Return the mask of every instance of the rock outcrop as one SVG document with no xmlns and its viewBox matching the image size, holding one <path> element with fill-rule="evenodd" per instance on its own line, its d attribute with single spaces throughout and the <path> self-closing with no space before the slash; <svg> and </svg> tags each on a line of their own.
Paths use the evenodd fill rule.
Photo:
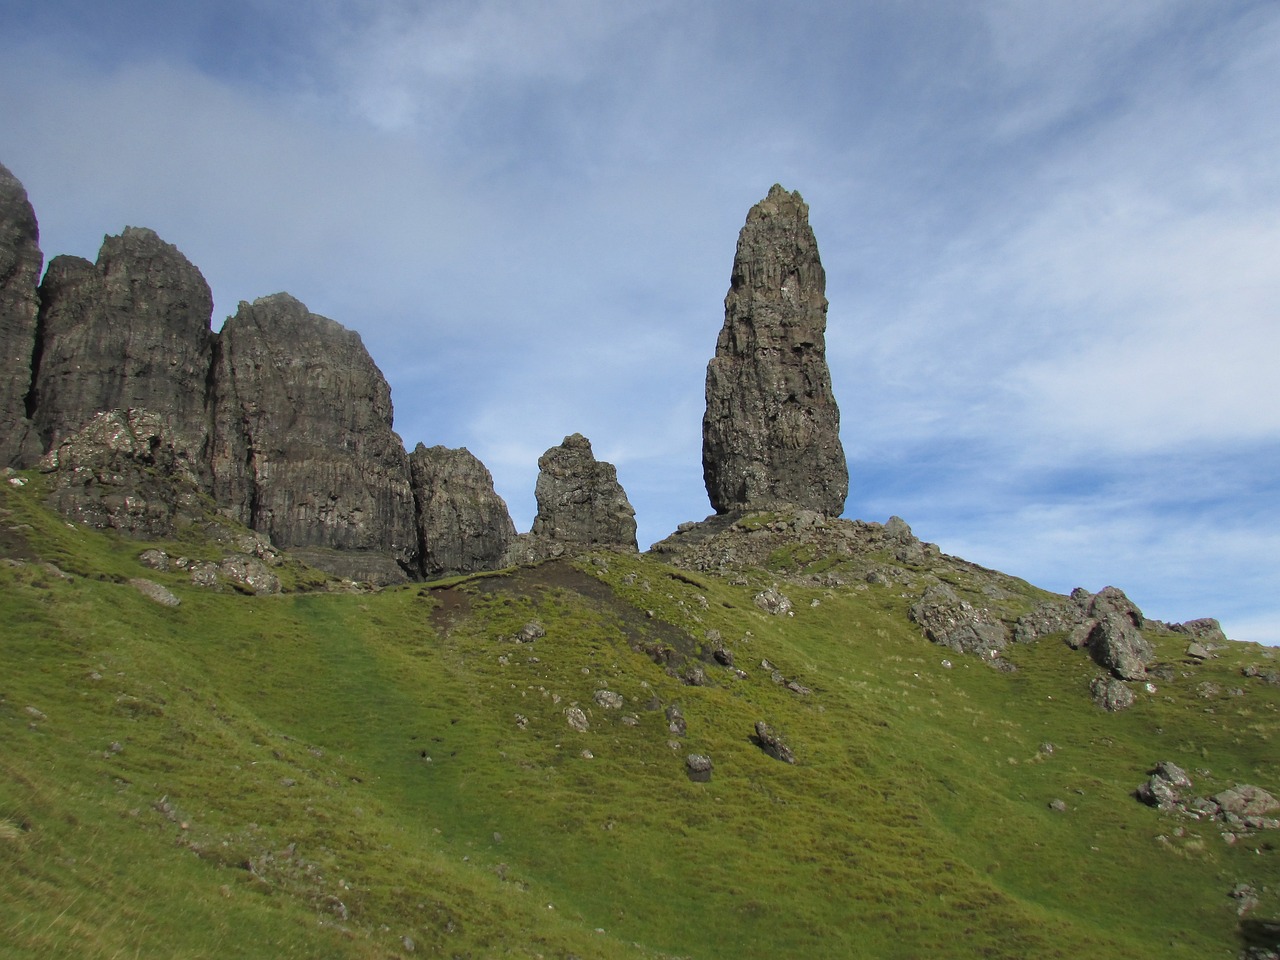
<svg viewBox="0 0 1280 960">
<path fill-rule="evenodd" d="M 418 547 L 407 455 L 393 428 L 390 390 L 357 334 L 334 321 L 311 313 L 301 302 L 284 293 L 241 304 L 235 316 L 228 319 L 216 343 L 212 396 L 211 485 L 214 499 L 235 518 L 283 547 L 317 548 L 307 560 L 338 576 L 369 575 L 368 558 L 353 554 L 381 554 L 394 562 L 380 566 L 383 581 L 407 578 L 397 567 L 413 570 Z"/>
<path fill-rule="evenodd" d="M 0 467 L 28 465 L 43 452 L 31 431 L 26 406 L 31 380 L 31 369 L 35 349 L 39 301 L 37 292 L 43 261 L 36 218 L 23 186 L 8 169 L 0 164 Z"/>
<path fill-rule="evenodd" d="M 836 517 L 842 512 L 848 490 L 848 469 L 839 435 L 839 417 L 825 356 L 826 313 L 825 276 L 803 199 L 775 184 L 766 198 L 752 208 L 739 237 L 729 291 L 725 299 L 725 320 L 706 377 L 706 410 L 703 422 L 703 478 L 715 512 L 770 509 L 788 505 Z"/>
<path fill-rule="evenodd" d="M 422 575 L 429 579 L 493 569 L 501 566 L 516 534 L 506 503 L 495 491 L 492 476 L 482 463 L 465 448 L 455 449 L 419 444 L 409 457 L 419 540 L 419 563 Z"/>
<path fill-rule="evenodd" d="M 40 468 L 51 477 L 50 501 L 63 515 L 99 529 L 113 529 L 141 538 L 173 537 L 181 527 L 198 521 L 210 505 L 197 485 L 197 465 L 187 451 L 171 443 L 167 422 L 156 414 L 136 408 L 100 413 L 82 428 L 65 436 L 40 462 Z"/>
<path fill-rule="evenodd" d="M 167 422 L 169 440 L 197 456 L 206 442 L 205 398 L 210 359 L 212 295 L 201 273 L 175 247 L 163 241 L 152 230 L 129 227 L 120 235 L 105 238 L 95 264 L 78 257 L 58 256 L 51 261 L 40 288 L 39 334 L 36 351 L 32 417 L 44 451 L 53 447 L 66 435 L 86 425 L 98 412 L 141 407 Z"/>
<path fill-rule="evenodd" d="M 539 475 L 534 489 L 538 510 L 531 533 L 518 538 L 510 553 L 513 562 L 528 562 L 580 551 L 603 548 L 637 552 L 635 513 L 618 481 L 615 467 L 594 457 L 590 441 L 580 434 L 572 434 L 558 446 L 548 449 L 539 460 Z"/>
</svg>

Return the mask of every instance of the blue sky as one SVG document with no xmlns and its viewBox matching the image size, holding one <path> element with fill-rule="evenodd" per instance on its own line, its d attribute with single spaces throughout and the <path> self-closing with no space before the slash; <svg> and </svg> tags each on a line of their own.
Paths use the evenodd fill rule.
<svg viewBox="0 0 1280 960">
<path fill-rule="evenodd" d="M 407 443 L 466 445 L 489 466 L 520 530 L 532 525 L 537 456 L 576 430 L 615 465 L 638 514 L 642 547 L 709 511 L 699 464 L 703 376 L 720 327 L 736 236 L 748 210 L 776 181 L 805 195 L 828 275 L 828 353 L 852 480 L 847 516 L 881 521 L 897 513 L 944 550 L 1058 591 L 1120 585 L 1151 616 L 1173 621 L 1217 615 L 1232 637 L 1280 644 L 1280 3 L 1224 0 L 979 0 L 796 2 L 403 2 L 240 0 L 9 0 L 0 7 L 0 159 L 25 183 L 41 223 L 43 251 L 94 257 L 103 235 L 133 225 L 153 227 L 202 269 L 216 296 L 215 329 L 239 302 L 283 290 L 359 332 L 392 386 L 397 429 Z"/>
</svg>

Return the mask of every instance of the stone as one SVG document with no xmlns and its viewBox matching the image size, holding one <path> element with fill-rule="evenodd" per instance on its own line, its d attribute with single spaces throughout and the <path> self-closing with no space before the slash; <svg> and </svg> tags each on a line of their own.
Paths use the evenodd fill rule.
<svg viewBox="0 0 1280 960">
<path fill-rule="evenodd" d="M 50 263 L 40 287 L 39 337 L 36 346 L 31 416 L 43 450 L 49 450 L 102 411 L 142 407 L 164 420 L 171 443 L 198 464 L 207 440 L 206 398 L 210 364 L 212 294 L 202 274 L 178 249 L 147 228 L 127 227 L 119 236 L 105 237 L 95 264 L 78 257 L 57 256 Z"/>
<path fill-rule="evenodd" d="M 1064 800 L 1056 798 L 1049 801 L 1048 805 L 1049 809 L 1057 813 L 1066 813 L 1068 808 Z"/>
<path fill-rule="evenodd" d="M 795 764 L 795 757 L 792 749 L 777 732 L 773 730 L 763 721 L 757 721 L 754 726 L 756 744 L 769 756 L 776 760 L 790 764 Z"/>
<path fill-rule="evenodd" d="M 197 485 L 197 464 L 184 446 L 173 444 L 167 420 L 146 410 L 132 409 L 99 413 L 84 427 L 65 436 L 40 462 L 39 468 L 50 477 L 49 504 L 69 518 L 99 529 L 114 529 L 132 536 L 150 539 L 172 537 L 182 528 L 200 521 L 210 505 Z"/>
<path fill-rule="evenodd" d="M 601 548 L 637 552 L 635 512 L 618 480 L 615 467 L 594 457 L 590 440 L 576 433 L 566 437 L 560 445 L 548 449 L 539 460 L 539 475 L 534 489 L 538 509 L 531 533 L 518 539 L 510 554 L 518 562 L 534 562 L 549 557 Z"/>
<path fill-rule="evenodd" d="M 465 448 L 453 449 L 442 446 L 427 447 L 420 442 L 409 456 L 409 462 L 418 536 L 419 565 L 422 576 L 429 580 L 450 576 L 498 569 L 503 566 L 516 531 L 505 502 L 495 491 L 492 476 L 483 463 Z"/>
<path fill-rule="evenodd" d="M 180 605 L 180 599 L 165 587 L 151 580 L 140 578 L 129 579 L 129 584 L 145 597 L 163 606 L 170 607 L 176 607 Z"/>
<path fill-rule="evenodd" d="M 1087 645 L 1095 661 L 1101 666 L 1108 668 L 1117 678 L 1127 680 L 1141 680 L 1147 676 L 1147 667 L 1154 663 L 1154 651 L 1151 645 L 1141 634 L 1130 617 L 1118 612 L 1108 612 L 1096 624 L 1088 636 Z"/>
<path fill-rule="evenodd" d="M 1238 817 L 1264 817 L 1269 814 L 1280 810 L 1280 802 L 1268 792 L 1256 786 L 1239 784 L 1212 797 L 1225 814 L 1232 814 Z"/>
<path fill-rule="evenodd" d="M 1131 707 L 1135 701 L 1135 693 L 1123 682 L 1113 677 L 1098 676 L 1090 683 L 1090 695 L 1095 704 L 1109 712 L 1117 712 Z"/>
<path fill-rule="evenodd" d="M 240 304 L 217 338 L 214 351 L 210 471 L 214 498 L 229 515 L 284 548 L 321 548 L 305 557 L 307 562 L 334 575 L 380 583 L 403 581 L 417 566 L 418 540 L 407 453 L 392 428 L 393 410 L 388 385 L 356 334 L 334 321 L 310 312 L 305 305 L 285 293 Z"/>
<path fill-rule="evenodd" d="M 991 659 L 998 658 L 1008 643 L 1008 629 L 986 609 L 978 608 L 960 598 L 950 586 L 944 583 L 935 583 L 927 587 L 920 599 L 909 610 L 909 617 L 920 626 L 927 639 L 960 653 L 972 653 Z"/>
<path fill-rule="evenodd" d="M 255 594 L 262 595 L 272 595 L 281 593 L 281 581 L 263 561 L 255 557 L 238 554 L 233 554 L 223 559 L 219 565 L 219 573 L 220 577 Z"/>
<path fill-rule="evenodd" d="M 0 164 L 0 467 L 28 467 L 43 453 L 28 416 L 27 404 L 32 382 L 33 361 L 35 356 L 39 305 L 38 288 L 43 261 L 37 220 L 23 185 L 6 167 Z"/>
<path fill-rule="evenodd" d="M 775 616 L 784 616 L 792 613 L 792 604 L 789 598 L 780 592 L 775 584 L 754 596 L 754 604 L 762 610 Z"/>
<path fill-rule="evenodd" d="M 712 778 L 713 764 L 711 758 L 704 754 L 689 754 L 686 759 L 686 771 L 690 780 L 694 782 L 709 782 Z"/>
<path fill-rule="evenodd" d="M 593 698 L 597 705 L 604 709 L 620 709 L 624 704 L 624 698 L 619 694 L 613 691 L 605 690 L 598 690 L 594 693 Z"/>
<path fill-rule="evenodd" d="M 1059 601 L 1045 601 L 1016 621 L 1013 630 L 1013 640 L 1017 643 L 1029 643 L 1055 633 L 1070 633 L 1079 621 L 1079 610 L 1072 605 Z"/>
<path fill-rule="evenodd" d="M 665 711 L 665 719 L 667 720 L 669 732 L 678 736 L 685 736 L 687 731 L 687 722 L 682 712 L 678 706 L 673 704 L 668 706 Z"/>
<path fill-rule="evenodd" d="M 1170 629 L 1175 632 L 1182 633 L 1190 636 L 1201 645 L 1211 649 L 1214 645 L 1227 643 L 1227 638 L 1221 627 L 1220 622 L 1214 618 L 1200 618 L 1178 624 L 1171 624 Z"/>
<path fill-rule="evenodd" d="M 576 706 L 571 706 L 565 709 L 566 720 L 570 728 L 578 732 L 586 732 L 589 728 L 589 722 L 583 710 Z"/>
<path fill-rule="evenodd" d="M 1140 628 L 1145 624 L 1145 619 L 1140 609 L 1120 589 L 1113 586 L 1107 586 L 1095 594 L 1090 594 L 1078 587 L 1072 594 L 1072 598 L 1081 608 L 1086 617 L 1101 620 L 1111 614 L 1127 619 L 1134 628 Z"/>
<path fill-rule="evenodd" d="M 848 490 L 848 468 L 839 434 L 839 417 L 825 354 L 827 307 L 824 272 L 803 198 L 774 184 L 766 198 L 752 208 L 740 233 L 725 305 L 725 320 L 706 374 L 706 409 L 703 421 L 703 471 L 708 496 L 716 513 L 795 506 L 833 517 L 842 513 Z"/>
</svg>

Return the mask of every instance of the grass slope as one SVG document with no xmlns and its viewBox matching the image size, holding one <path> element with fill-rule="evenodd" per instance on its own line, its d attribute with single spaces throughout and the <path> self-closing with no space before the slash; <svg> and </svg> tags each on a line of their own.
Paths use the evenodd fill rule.
<svg viewBox="0 0 1280 960">
<path fill-rule="evenodd" d="M 1053 639 L 1010 651 L 1020 670 L 1005 675 L 925 642 L 905 614 L 911 600 L 888 586 L 813 588 L 782 582 L 795 616 L 769 616 L 752 599 L 774 574 L 759 570 L 741 582 L 675 570 L 647 556 L 601 556 L 440 585 L 416 585 L 369 594 L 290 593 L 272 598 L 208 592 L 137 563 L 143 545 L 68 525 L 39 506 L 39 478 L 0 494 L 0 600 L 0 957 L 774 957 L 1147 957 L 1154 950 L 1193 958 L 1234 957 L 1241 948 L 1232 886 L 1246 881 L 1263 894 L 1254 917 L 1280 917 L 1280 857 L 1265 831 L 1228 845 L 1216 827 L 1143 808 L 1129 794 L 1158 759 L 1188 768 L 1202 796 L 1242 781 L 1280 789 L 1280 689 L 1239 675 L 1271 652 L 1238 643 L 1201 667 L 1182 662 L 1185 638 L 1154 636 L 1161 657 L 1176 673 L 1125 714 L 1105 715 L 1089 702 L 1090 661 Z M 751 739 L 757 719 L 781 731 L 797 754 L 795 766 L 772 760 Z M 142 575 L 161 582 L 183 600 L 170 609 L 143 598 L 126 580 Z M 745 675 L 696 658 L 714 629 Z M 708 684 L 689 687 L 656 661 L 666 649 L 681 667 L 702 662 Z M 712 782 L 690 782 L 683 761 L 692 752 L 713 757 Z M 800 695 L 772 681 L 763 659 L 813 692 Z M 683 737 L 670 732 L 663 710 L 676 704 L 688 722 Z M 525 645 L 510 638 L 535 619 L 547 634 Z M 577 705 L 590 729 L 572 730 L 565 711 Z M 602 688 L 625 698 L 620 710 L 596 702 Z M 199 542 L 159 546 L 194 556 Z M 782 569 L 814 558 L 779 557 Z"/>
</svg>

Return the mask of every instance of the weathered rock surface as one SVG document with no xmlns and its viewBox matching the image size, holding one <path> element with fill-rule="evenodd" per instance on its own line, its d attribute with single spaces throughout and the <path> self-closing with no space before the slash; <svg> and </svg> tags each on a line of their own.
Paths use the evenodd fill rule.
<svg viewBox="0 0 1280 960">
<path fill-rule="evenodd" d="M 989 659 L 996 659 L 1008 644 L 1008 631 L 1004 624 L 985 609 L 976 607 L 959 597 L 951 587 L 944 583 L 929 585 L 920 599 L 909 610 L 910 619 L 919 624 L 928 640 L 962 653 L 974 653 Z"/>
<path fill-rule="evenodd" d="M 635 513 L 617 479 L 616 470 L 612 464 L 596 460 L 589 440 L 580 434 L 573 434 L 545 452 L 539 460 L 540 472 L 534 489 L 538 511 L 530 534 L 519 537 L 512 547 L 509 558 L 514 562 L 528 562 L 585 550 L 605 548 L 635 552 L 637 548 Z"/>
<path fill-rule="evenodd" d="M 223 328 L 215 349 L 211 470 L 213 498 L 237 520 L 269 536 L 278 547 L 321 548 L 308 561 L 333 574 L 354 579 L 370 572 L 367 554 L 379 554 L 395 562 L 374 565 L 380 580 L 403 580 L 407 576 L 396 567 L 414 567 L 418 547 L 407 454 L 393 429 L 390 390 L 357 334 L 331 320 L 311 313 L 301 302 L 283 293 L 241 305 Z"/>
<path fill-rule="evenodd" d="M 757 721 L 754 726 L 754 742 L 769 756 L 784 763 L 795 764 L 795 757 L 792 749 L 777 732 L 772 729 L 763 721 Z"/>
<path fill-rule="evenodd" d="M 35 352 L 39 301 L 37 293 L 43 261 L 36 218 L 23 186 L 6 167 L 0 164 L 0 466 L 28 466 L 43 452 L 31 428 L 26 405 L 31 383 L 33 357 Z"/>
<path fill-rule="evenodd" d="M 1108 712 L 1117 712 L 1127 709 L 1135 703 L 1135 693 L 1123 682 L 1113 677 L 1097 676 L 1090 683 L 1090 694 L 1094 703 Z"/>
<path fill-rule="evenodd" d="M 419 540 L 419 563 L 422 574 L 428 579 L 501 568 L 516 533 L 506 503 L 495 491 L 492 476 L 482 463 L 465 448 L 455 449 L 419 444 L 409 457 Z"/>
<path fill-rule="evenodd" d="M 1101 620 L 1091 621 L 1094 625 L 1090 631 L 1086 644 L 1096 662 L 1112 671 L 1117 678 L 1128 680 L 1138 680 L 1146 678 L 1148 666 L 1154 663 L 1154 650 L 1128 617 L 1117 613 L 1108 613 Z"/>
<path fill-rule="evenodd" d="M 212 296 L 203 276 L 178 250 L 147 229 L 127 227 L 121 235 L 105 237 L 96 264 L 78 257 L 60 256 L 52 259 L 40 288 L 39 336 L 36 351 L 32 417 L 44 451 L 103 411 L 139 407 L 163 419 L 171 443 L 197 457 L 206 443 L 205 397 L 210 360 Z"/>
<path fill-rule="evenodd" d="M 842 512 L 848 490 L 848 469 L 839 435 L 839 418 L 825 355 L 826 314 L 825 275 L 808 217 L 808 208 L 799 195 L 774 184 L 766 198 L 752 208 L 739 237 L 725 309 L 725 320 L 706 377 L 706 410 L 703 422 L 703 474 L 711 504 L 717 513 L 792 505 L 835 517 Z"/>
<path fill-rule="evenodd" d="M 197 487 L 197 465 L 187 450 L 173 445 L 166 420 L 146 410 L 131 409 L 97 414 L 85 427 L 67 435 L 40 461 L 40 469 L 51 476 L 50 504 L 64 515 L 93 527 L 114 529 L 141 538 L 171 537 L 183 526 L 199 521 L 210 505 Z"/>
</svg>

